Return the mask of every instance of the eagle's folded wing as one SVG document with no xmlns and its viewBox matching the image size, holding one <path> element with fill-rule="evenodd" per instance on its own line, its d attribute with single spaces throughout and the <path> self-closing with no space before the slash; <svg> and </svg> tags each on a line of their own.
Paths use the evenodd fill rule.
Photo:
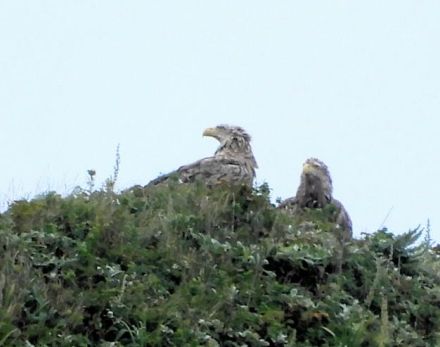
<svg viewBox="0 0 440 347">
<path fill-rule="evenodd" d="M 345 232 L 344 239 L 348 240 L 352 238 L 352 222 L 350 217 L 347 211 L 342 203 L 338 200 L 333 198 L 331 203 L 336 207 L 337 211 L 336 221 L 335 221 L 338 226 Z"/>
<path fill-rule="evenodd" d="M 280 209 L 290 209 L 296 206 L 297 202 L 297 201 L 296 197 L 293 197 L 286 199 L 279 204 L 278 207 Z"/>
<path fill-rule="evenodd" d="M 182 166 L 173 172 L 160 176 L 146 185 L 151 186 L 165 182 L 171 177 L 176 176 L 181 183 L 188 183 L 198 181 L 203 181 L 209 186 L 220 184 L 223 182 L 230 183 L 239 183 L 252 184 L 252 175 L 245 163 L 236 159 L 213 157 L 208 157 L 187 165 Z"/>
</svg>

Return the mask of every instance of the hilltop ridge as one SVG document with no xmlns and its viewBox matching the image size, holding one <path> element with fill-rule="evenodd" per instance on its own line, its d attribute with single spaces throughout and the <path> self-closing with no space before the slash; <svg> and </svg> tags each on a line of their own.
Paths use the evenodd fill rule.
<svg viewBox="0 0 440 347">
<path fill-rule="evenodd" d="M 270 188 L 265 184 L 255 189 L 222 187 L 209 189 L 202 184 L 182 185 L 170 180 L 169 184 L 148 189 L 136 188 L 117 194 L 110 188 L 98 190 L 78 189 L 66 198 L 52 192 L 27 201 L 15 201 L 0 218 L 0 346 L 287 346 L 351 346 L 440 346 L 440 252 L 430 243 L 429 230 L 417 229 L 398 236 L 385 229 L 367 234 L 348 243 L 341 259 L 341 246 L 327 218 L 328 209 L 310 211 L 307 222 L 296 219 L 275 208 L 269 198 Z"/>
</svg>

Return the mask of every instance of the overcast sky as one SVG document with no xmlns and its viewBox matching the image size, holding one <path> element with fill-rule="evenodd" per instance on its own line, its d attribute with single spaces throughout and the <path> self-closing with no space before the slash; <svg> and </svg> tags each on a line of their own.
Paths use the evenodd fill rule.
<svg viewBox="0 0 440 347">
<path fill-rule="evenodd" d="M 144 184 L 158 175 L 213 153 L 217 145 L 214 139 L 201 137 L 204 128 L 223 123 L 242 125 L 253 137 L 253 148 L 260 168 L 257 173 L 258 183 L 269 182 L 274 199 L 291 197 L 296 191 L 303 161 L 309 157 L 318 157 L 329 166 L 333 179 L 335 197 L 344 203 L 353 220 L 355 235 L 376 230 L 384 223 L 392 232 L 399 233 L 431 220 L 433 238 L 440 242 L 440 119 L 440 4 L 439 0 L 323 1 L 205 1 L 111 1 L 38 1 L 0 1 L 0 154 L 3 162 L 0 177 L 0 197 L 4 208 L 9 200 L 27 197 L 49 190 L 67 193 L 76 185 L 86 186 L 88 169 L 96 169 L 99 183 L 112 174 L 116 148 L 120 144 L 121 163 L 118 189 L 135 184 Z"/>
</svg>

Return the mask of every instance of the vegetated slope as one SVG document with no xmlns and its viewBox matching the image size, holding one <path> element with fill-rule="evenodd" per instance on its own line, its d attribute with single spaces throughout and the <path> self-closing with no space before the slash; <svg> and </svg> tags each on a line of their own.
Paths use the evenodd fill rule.
<svg viewBox="0 0 440 347">
<path fill-rule="evenodd" d="M 440 259 L 428 240 L 420 242 L 421 231 L 416 229 L 398 237 L 383 230 L 353 241 L 341 253 L 341 245 L 331 231 L 333 227 L 326 222 L 326 211 L 310 211 L 307 222 L 297 220 L 274 208 L 269 199 L 269 190 L 266 184 L 255 190 L 221 187 L 209 190 L 201 184 L 185 185 L 171 184 L 151 189 L 133 189 L 121 194 L 105 191 L 90 192 L 79 190 L 64 199 L 53 192 L 29 201 L 16 201 L 0 219 L 0 346 L 347 346 L 440 346 Z M 343 253 L 342 271 L 338 264 Z"/>
</svg>

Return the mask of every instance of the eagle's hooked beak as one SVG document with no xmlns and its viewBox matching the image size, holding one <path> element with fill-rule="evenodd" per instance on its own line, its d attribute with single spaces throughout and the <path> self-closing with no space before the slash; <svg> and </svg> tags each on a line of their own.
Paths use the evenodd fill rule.
<svg viewBox="0 0 440 347">
<path fill-rule="evenodd" d="M 314 170 L 313 166 L 308 163 L 304 163 L 303 166 L 303 173 L 305 174 L 313 172 Z"/>
<path fill-rule="evenodd" d="M 216 128 L 208 128 L 204 130 L 203 135 L 204 136 L 208 136 L 216 138 L 218 137 Z"/>
</svg>

